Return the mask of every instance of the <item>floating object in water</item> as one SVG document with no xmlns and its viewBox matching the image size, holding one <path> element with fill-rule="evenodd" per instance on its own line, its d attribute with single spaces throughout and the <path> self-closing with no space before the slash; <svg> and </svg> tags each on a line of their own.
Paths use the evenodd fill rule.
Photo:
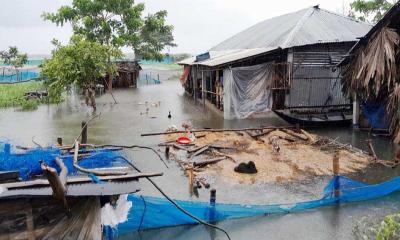
<svg viewBox="0 0 400 240">
<path fill-rule="evenodd" d="M 169 113 L 167 117 L 170 119 L 172 116 L 171 115 L 171 111 L 169 111 Z"/>
<path fill-rule="evenodd" d="M 177 139 L 177 143 L 184 144 L 190 144 L 191 142 L 191 140 L 187 137 L 180 137 Z"/>
<path fill-rule="evenodd" d="M 234 168 L 234 171 L 240 173 L 253 174 L 257 173 L 257 170 L 254 162 L 252 161 L 247 162 L 249 163 L 243 163 L 243 162 L 239 164 L 239 165 Z"/>
</svg>

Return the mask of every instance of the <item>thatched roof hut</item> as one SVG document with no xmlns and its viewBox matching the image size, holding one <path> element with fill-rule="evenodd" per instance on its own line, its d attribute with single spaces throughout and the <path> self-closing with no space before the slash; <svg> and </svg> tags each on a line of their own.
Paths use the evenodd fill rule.
<svg viewBox="0 0 400 240">
<path fill-rule="evenodd" d="M 400 4 L 399 2 L 394 5 L 380 21 L 363 37 L 359 41 L 350 51 L 346 58 L 339 64 L 342 68 L 343 77 L 342 82 L 344 92 L 350 95 L 355 95 L 363 101 L 373 101 L 381 104 L 387 106 L 387 119 L 390 132 L 396 136 L 399 134 L 399 123 L 400 115 L 398 110 L 400 105 L 400 81 L 399 76 L 400 56 L 399 52 L 400 36 Z"/>
</svg>

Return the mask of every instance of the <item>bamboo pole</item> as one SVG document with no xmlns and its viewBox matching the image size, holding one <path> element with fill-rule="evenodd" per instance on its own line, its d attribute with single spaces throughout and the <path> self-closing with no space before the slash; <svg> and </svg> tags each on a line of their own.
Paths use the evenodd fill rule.
<svg viewBox="0 0 400 240">
<path fill-rule="evenodd" d="M 201 132 L 239 132 L 259 130 L 269 129 L 280 130 L 292 128 L 295 128 L 292 126 L 278 127 L 268 126 L 270 127 L 252 128 L 232 129 L 203 129 L 191 130 L 192 133 Z M 188 131 L 177 131 L 173 132 L 163 132 L 149 133 L 141 134 L 142 137 L 147 136 L 167 135 L 172 134 L 186 133 Z M 300 137 L 298 136 L 296 135 L 296 137 Z"/>
<path fill-rule="evenodd" d="M 334 187 L 333 194 L 334 192 L 334 197 L 336 198 L 340 197 L 340 184 L 337 177 L 339 176 L 340 170 L 339 152 L 337 151 L 336 151 L 333 156 L 333 173 L 335 177 Z"/>
</svg>

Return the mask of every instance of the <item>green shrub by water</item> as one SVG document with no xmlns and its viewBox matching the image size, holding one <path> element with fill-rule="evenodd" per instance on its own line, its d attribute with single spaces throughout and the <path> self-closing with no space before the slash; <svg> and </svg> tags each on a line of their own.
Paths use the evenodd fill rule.
<svg viewBox="0 0 400 240">
<path fill-rule="evenodd" d="M 382 222 L 377 234 L 376 239 L 377 240 L 390 240 L 399 239 L 400 237 L 400 214 L 392 214 L 394 215 L 390 215 L 386 216 Z"/>
<path fill-rule="evenodd" d="M 45 89 L 42 82 L 32 81 L 30 82 L 21 83 L 13 84 L 0 84 L 0 108 L 13 107 L 21 107 L 22 110 L 33 110 L 37 109 L 38 105 L 42 102 L 46 101 L 45 99 L 41 100 L 26 100 L 24 96 L 25 92 L 43 90 Z"/>
</svg>

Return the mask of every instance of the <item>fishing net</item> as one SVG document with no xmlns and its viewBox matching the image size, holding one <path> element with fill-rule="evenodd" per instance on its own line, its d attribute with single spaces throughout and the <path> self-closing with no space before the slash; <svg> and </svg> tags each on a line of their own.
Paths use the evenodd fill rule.
<svg viewBox="0 0 400 240">
<path fill-rule="evenodd" d="M 62 151 L 58 148 L 54 147 L 39 147 L 28 149 L 20 149 L 6 142 L 0 142 L 0 171 L 18 171 L 21 179 L 24 180 L 28 180 L 36 175 L 41 175 L 42 171 L 40 165 L 40 161 L 44 162 L 48 165 L 60 171 L 59 167 L 55 161 L 56 157 L 61 158 L 68 169 L 68 174 L 71 175 L 78 173 L 73 165 L 73 153 Z M 96 168 L 113 167 L 123 166 L 127 164 L 120 158 L 117 156 L 123 156 L 121 152 L 108 149 L 90 149 L 89 154 L 79 160 L 79 166 L 90 169 Z"/>
<path fill-rule="evenodd" d="M 180 206 L 192 214 L 208 222 L 215 222 L 228 219 L 249 217 L 268 214 L 284 214 L 294 212 L 342 203 L 360 201 L 373 199 L 385 196 L 394 192 L 400 188 L 400 176 L 389 181 L 378 184 L 371 185 L 358 182 L 343 176 L 334 176 L 324 189 L 322 198 L 314 200 L 289 204 L 255 205 L 227 204 L 218 203 L 214 205 L 204 202 L 176 201 Z M 183 213 L 167 200 L 163 198 L 133 195 L 135 194 L 128 195 L 128 200 L 132 202 L 132 207 L 129 212 L 127 220 L 116 227 L 120 234 L 141 230 L 190 224 L 196 224 L 197 222 Z"/>
</svg>

